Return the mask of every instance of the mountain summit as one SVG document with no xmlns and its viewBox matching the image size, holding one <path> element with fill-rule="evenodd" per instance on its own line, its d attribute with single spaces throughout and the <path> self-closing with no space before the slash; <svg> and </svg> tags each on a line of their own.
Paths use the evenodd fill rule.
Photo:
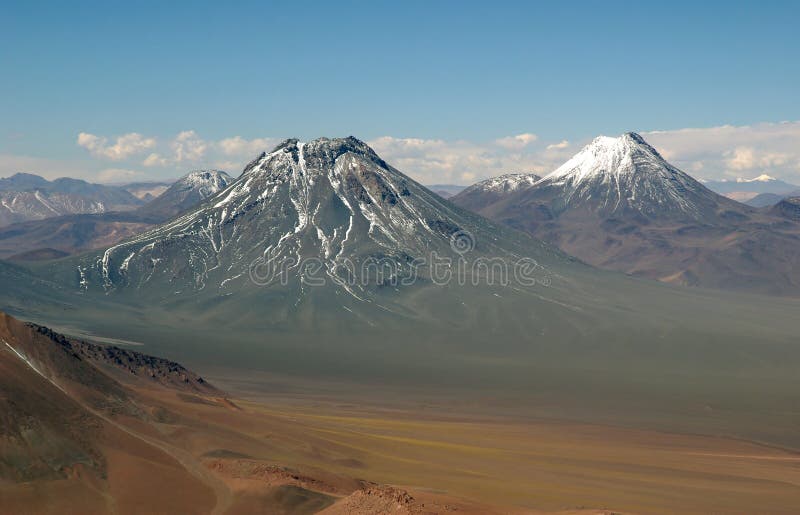
<svg viewBox="0 0 800 515">
<path fill-rule="evenodd" d="M 160 195 L 150 202 L 138 209 L 138 214 L 148 218 L 163 221 L 184 212 L 209 197 L 224 189 L 233 180 L 227 173 L 217 170 L 194 170 L 179 179 Z"/>
<path fill-rule="evenodd" d="M 712 192 L 698 181 L 670 164 L 638 134 L 630 132 L 616 138 L 603 136 L 596 138 L 568 161 L 540 181 L 536 188 L 542 197 L 551 197 L 552 210 L 559 211 L 581 206 L 607 216 L 634 213 L 650 218 L 710 221 L 716 218 L 720 210 L 730 209 L 741 210 L 741 206 Z"/>
</svg>

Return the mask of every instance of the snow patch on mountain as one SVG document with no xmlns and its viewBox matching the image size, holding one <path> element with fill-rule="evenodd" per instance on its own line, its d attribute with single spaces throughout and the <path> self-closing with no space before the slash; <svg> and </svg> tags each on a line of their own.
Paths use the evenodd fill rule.
<svg viewBox="0 0 800 515">
<path fill-rule="evenodd" d="M 471 189 L 489 192 L 508 193 L 512 192 L 524 187 L 532 185 L 542 178 L 540 176 L 532 173 L 509 173 L 481 181 L 468 188 Z"/>
<path fill-rule="evenodd" d="M 762 174 L 757 177 L 749 179 L 739 178 L 736 179 L 736 182 L 741 183 L 764 182 L 772 182 L 777 180 L 777 179 L 767 174 Z"/>
<path fill-rule="evenodd" d="M 233 179 L 225 172 L 217 170 L 197 170 L 191 172 L 176 182 L 176 184 L 182 184 L 187 186 L 198 192 L 204 199 L 217 193 L 226 187 Z"/>
</svg>

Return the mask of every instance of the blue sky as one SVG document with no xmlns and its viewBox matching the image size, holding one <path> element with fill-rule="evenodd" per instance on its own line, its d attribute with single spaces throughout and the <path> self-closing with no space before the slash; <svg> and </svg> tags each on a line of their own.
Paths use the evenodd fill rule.
<svg viewBox="0 0 800 515">
<path fill-rule="evenodd" d="M 282 138 L 353 135 L 382 145 L 390 154 L 409 147 L 397 141 L 438 142 L 462 156 L 471 150 L 492 160 L 454 160 L 450 167 L 471 166 L 476 169 L 405 170 L 424 179 L 461 182 L 501 171 L 504 166 L 549 167 L 562 157 L 544 158 L 545 147 L 567 141 L 564 154 L 596 135 L 730 126 L 744 128 L 800 119 L 800 2 L 673 2 L 380 2 L 280 3 L 258 2 L 4 2 L 0 10 L 0 176 L 22 167 L 45 174 L 58 172 L 110 180 L 116 176 L 173 176 L 192 166 L 239 165 L 258 144 Z M 758 154 L 786 154 L 786 133 L 781 144 L 743 142 L 718 150 L 717 160 L 706 158 L 706 176 L 726 176 L 767 171 L 790 178 L 796 173 L 794 155 L 774 161 Z M 521 152 L 495 142 L 521 133 L 537 136 L 525 150 L 527 159 L 509 160 L 501 153 Z M 174 155 L 178 134 L 189 132 L 206 150 L 177 161 Z M 103 151 L 131 132 L 146 142 L 132 152 Z M 742 145 L 754 151 L 752 170 L 725 165 Z M 237 137 L 243 142 L 235 155 L 219 142 Z M 92 149 L 77 143 L 80 132 L 98 137 Z M 425 159 L 419 144 L 412 149 Z M 159 157 L 142 164 L 153 153 Z"/>
</svg>

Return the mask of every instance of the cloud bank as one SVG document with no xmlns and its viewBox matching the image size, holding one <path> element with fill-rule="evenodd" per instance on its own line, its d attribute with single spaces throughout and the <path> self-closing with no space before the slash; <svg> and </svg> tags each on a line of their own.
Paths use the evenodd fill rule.
<svg viewBox="0 0 800 515">
<path fill-rule="evenodd" d="M 793 122 L 766 123 L 744 126 L 733 126 L 729 125 L 707 128 L 688 128 L 676 130 L 641 133 L 668 160 L 678 167 L 697 177 L 710 180 L 750 178 L 765 174 L 794 183 L 800 183 L 800 121 Z"/>
<path fill-rule="evenodd" d="M 184 130 L 170 137 L 148 136 L 133 132 L 117 136 L 98 135 L 85 132 L 78 133 L 76 144 L 87 152 L 83 162 L 4 154 L 0 156 L 0 175 L 4 176 L 23 171 L 37 173 L 52 178 L 66 175 L 104 182 L 113 181 L 176 177 L 196 168 L 218 168 L 235 175 L 258 153 L 273 148 L 283 138 L 259 137 L 249 139 L 236 135 L 215 139 L 206 139 L 196 130 Z M 425 184 L 467 184 L 489 177 L 511 172 L 532 172 L 543 175 L 553 171 L 597 135 L 577 140 L 560 139 L 546 140 L 531 132 L 482 141 L 385 136 L 370 139 L 368 143 L 388 162 L 413 178 Z M 699 179 L 712 180 L 742 180 L 767 175 L 800 185 L 800 122 L 787 122 L 641 132 L 643 136 L 673 164 Z"/>
</svg>

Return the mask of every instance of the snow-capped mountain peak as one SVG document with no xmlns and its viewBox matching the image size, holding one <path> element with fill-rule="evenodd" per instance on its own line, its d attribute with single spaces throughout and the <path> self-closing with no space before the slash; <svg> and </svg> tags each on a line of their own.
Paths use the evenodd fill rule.
<svg viewBox="0 0 800 515">
<path fill-rule="evenodd" d="M 619 137 L 599 136 L 569 160 L 545 178 L 552 181 L 559 180 L 581 181 L 588 178 L 601 175 L 609 175 L 618 176 L 640 172 L 655 168 L 670 167 L 657 151 L 647 143 L 638 133 L 628 132 Z"/>
<path fill-rule="evenodd" d="M 757 177 L 749 179 L 742 178 L 740 177 L 736 179 L 736 183 L 747 183 L 762 182 L 764 183 L 777 181 L 777 179 L 767 174 L 762 174 Z"/>
<path fill-rule="evenodd" d="M 188 210 L 202 201 L 224 190 L 233 180 L 227 173 L 217 170 L 195 170 L 180 178 L 158 197 L 139 209 L 139 213 L 159 220 L 163 220 Z"/>
<path fill-rule="evenodd" d="M 181 184 L 189 187 L 198 192 L 204 198 L 208 197 L 217 193 L 226 187 L 233 180 L 225 171 L 215 170 L 196 170 L 189 173 L 177 181 L 176 184 Z"/>
<path fill-rule="evenodd" d="M 735 209 L 736 205 L 709 190 L 698 181 L 670 164 L 638 134 L 629 132 L 617 137 L 599 136 L 564 164 L 537 183 L 537 189 L 545 188 L 558 193 L 557 210 L 584 204 L 594 210 L 609 214 L 632 210 L 648 217 L 677 217 L 705 220 L 719 209 L 722 203 L 726 209 Z"/>
</svg>

